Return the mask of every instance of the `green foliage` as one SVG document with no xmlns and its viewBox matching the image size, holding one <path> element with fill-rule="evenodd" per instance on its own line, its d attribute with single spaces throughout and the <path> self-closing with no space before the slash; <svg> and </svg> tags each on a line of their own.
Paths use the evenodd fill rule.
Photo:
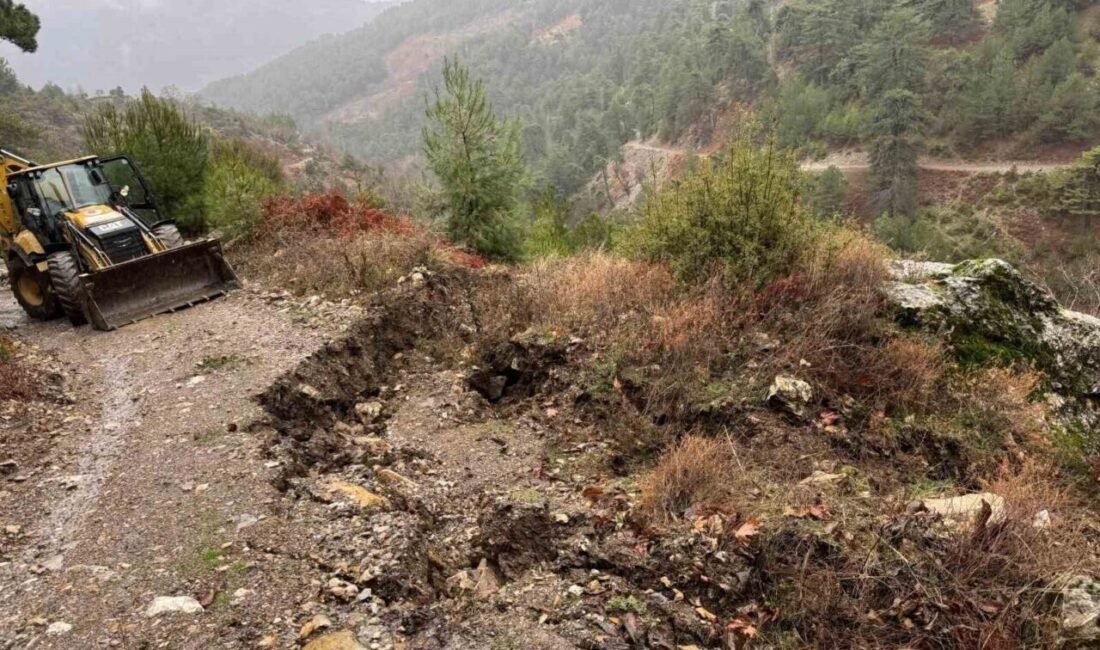
<svg viewBox="0 0 1100 650">
<path fill-rule="evenodd" d="M 667 262 L 681 279 L 696 282 L 705 281 L 717 272 L 730 280 L 746 280 L 763 283 L 791 269 L 811 236 L 812 222 L 798 198 L 799 172 L 794 156 L 777 151 L 772 145 L 759 150 L 748 137 L 742 137 L 731 146 L 724 161 L 704 161 L 697 170 L 647 201 L 643 207 L 640 221 L 626 236 L 627 249 L 637 255 L 657 262 Z"/>
<path fill-rule="evenodd" d="M 949 38 L 959 38 L 972 33 L 979 28 L 981 21 L 981 15 L 974 0 L 923 0 L 910 4 L 920 8 L 930 23 L 934 33 Z"/>
<path fill-rule="evenodd" d="M 1023 252 L 1022 244 L 1003 229 L 997 219 L 987 213 L 974 211 L 970 206 L 942 206 L 925 210 L 914 216 L 884 214 L 875 220 L 873 230 L 876 237 L 895 250 L 907 256 L 921 256 L 941 262 L 960 262 L 965 260 L 992 257 L 1019 259 Z"/>
<path fill-rule="evenodd" d="M 513 122 L 502 122 L 495 116 L 487 99 L 483 81 L 471 79 L 469 71 L 456 62 L 446 61 L 444 75 L 445 92 L 437 91 L 435 103 L 426 111 L 431 125 L 424 130 L 424 153 L 430 168 L 439 180 L 448 232 L 453 241 L 467 245 L 479 253 L 495 259 L 513 260 L 519 256 L 522 240 L 516 212 L 520 190 L 526 174 L 521 152 L 518 125 Z"/>
<path fill-rule="evenodd" d="M 264 153 L 240 140 L 215 141 L 203 189 L 202 200 L 207 227 L 217 230 L 225 237 L 234 238 L 246 233 L 260 216 L 264 200 L 278 193 L 283 185 L 283 178 L 278 159 Z"/>
<path fill-rule="evenodd" d="M 618 595 L 613 597 L 608 600 L 606 608 L 608 612 L 627 613 L 632 613 L 640 615 L 644 615 L 647 611 L 646 604 L 633 595 L 627 596 Z"/>
<path fill-rule="evenodd" d="M 880 98 L 890 91 L 899 90 L 918 92 L 924 84 L 927 64 L 927 45 L 929 30 L 927 23 L 920 14 L 909 7 L 889 11 L 864 42 L 854 50 L 858 65 L 857 79 L 863 96 L 869 98 Z"/>
<path fill-rule="evenodd" d="M 534 221 L 528 230 L 525 245 L 525 256 L 529 259 L 566 256 L 587 250 L 611 248 L 615 234 L 615 229 L 611 221 L 595 213 L 590 214 L 570 228 L 569 220 L 574 208 L 570 202 L 560 199 L 551 187 L 534 203 Z"/>
<path fill-rule="evenodd" d="M 0 40 L 5 40 L 12 43 L 25 52 L 35 52 L 37 48 L 37 37 L 40 27 L 40 22 L 37 16 L 22 4 L 17 4 L 12 0 L 0 0 Z"/>
<path fill-rule="evenodd" d="M 1028 358 L 1024 352 L 1006 343 L 992 340 L 978 334 L 968 333 L 956 335 L 953 339 L 952 346 L 955 357 L 961 367 L 967 368 L 1009 367 Z"/>
<path fill-rule="evenodd" d="M 531 0 L 523 4 L 521 23 L 508 22 L 514 5 L 507 0 L 446 1 L 423 0 L 396 8 L 361 30 L 310 45 L 255 73 L 212 86 L 209 96 L 237 107 L 290 113 L 307 127 L 317 126 L 331 143 L 367 161 L 389 161 L 415 154 L 426 117 L 417 107 L 421 94 L 440 84 L 441 66 L 432 64 L 416 81 L 418 91 L 403 99 L 387 76 L 386 61 L 401 68 L 401 75 L 418 73 L 408 50 L 411 38 L 431 34 L 423 43 L 440 44 L 439 54 L 459 46 L 473 76 L 491 81 L 485 90 L 500 115 L 520 120 L 522 148 L 534 174 L 564 195 L 573 195 L 620 154 L 623 143 L 654 138 L 703 142 L 718 134 L 724 109 L 733 104 L 752 105 L 775 131 L 779 145 L 809 153 L 835 147 L 872 145 L 870 123 L 890 90 L 909 90 L 929 116 L 923 134 L 952 151 L 963 151 L 986 139 L 1018 137 L 1023 145 L 1100 137 L 1099 44 L 1074 30 L 1075 13 L 1083 5 L 1067 0 L 1003 0 L 994 29 L 983 32 L 976 0 L 791 0 L 779 4 L 756 0 Z M 378 113 L 333 122 L 331 113 L 376 92 Z M 583 24 L 562 37 L 546 39 L 539 34 L 576 13 Z"/>
<path fill-rule="evenodd" d="M 825 218 L 841 215 L 844 211 L 848 190 L 847 180 L 841 171 L 835 166 L 830 166 L 827 170 L 811 178 L 810 187 L 810 204 L 818 217 Z"/>
<path fill-rule="evenodd" d="M 527 258 L 532 259 L 548 257 L 567 256 L 573 252 L 567 223 L 571 209 L 568 203 L 559 199 L 552 187 L 548 188 L 534 205 L 534 219 L 525 241 L 525 253 Z"/>
<path fill-rule="evenodd" d="M 124 153 L 136 161 L 164 209 L 187 231 L 199 232 L 204 226 L 201 210 L 209 152 L 209 137 L 199 125 L 185 116 L 182 110 L 172 101 L 158 98 L 145 89 L 140 97 L 120 108 L 108 103 L 85 118 L 84 140 L 91 151 L 100 155 Z"/>
<path fill-rule="evenodd" d="M 1090 231 L 1095 218 L 1100 214 L 1100 146 L 1085 152 L 1078 163 L 1071 168 L 1064 171 L 1058 183 L 1057 192 L 1061 211 L 1067 215 L 1081 220 L 1086 230 Z"/>
<path fill-rule="evenodd" d="M 907 90 L 891 90 L 884 95 L 873 118 L 869 131 L 874 138 L 870 150 L 872 199 L 877 214 L 909 215 L 915 212 L 917 205 L 917 180 L 920 139 L 923 118 L 915 95 Z"/>
</svg>

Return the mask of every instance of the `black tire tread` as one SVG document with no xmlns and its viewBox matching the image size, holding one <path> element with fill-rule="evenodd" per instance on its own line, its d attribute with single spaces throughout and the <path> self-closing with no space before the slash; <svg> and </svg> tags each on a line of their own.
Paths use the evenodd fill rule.
<svg viewBox="0 0 1100 650">
<path fill-rule="evenodd" d="M 42 275 L 36 268 L 27 266 L 21 258 L 13 255 L 7 262 L 10 286 L 17 301 L 26 313 L 33 319 L 46 321 L 59 317 L 61 313 L 61 308 L 55 294 L 49 282 L 42 282 L 48 278 L 38 278 L 39 285 L 44 293 L 45 301 L 40 305 L 33 305 L 24 301 L 17 287 L 20 278 L 25 274 Z"/>
<path fill-rule="evenodd" d="M 50 255 L 48 258 L 51 281 L 61 309 L 75 327 L 88 323 L 83 309 L 82 290 L 79 265 L 71 252 L 59 252 Z"/>
</svg>

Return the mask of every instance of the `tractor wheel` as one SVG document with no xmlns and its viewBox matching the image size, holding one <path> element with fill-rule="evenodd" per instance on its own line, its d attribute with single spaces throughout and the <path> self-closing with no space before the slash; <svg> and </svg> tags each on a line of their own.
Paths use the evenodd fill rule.
<svg viewBox="0 0 1100 650">
<path fill-rule="evenodd" d="M 71 252 L 59 252 L 52 254 L 48 257 L 49 273 L 58 302 L 63 312 L 74 326 L 82 326 L 88 322 L 83 310 L 83 290 L 80 278 L 80 270 L 76 260 Z"/>
<path fill-rule="evenodd" d="M 153 229 L 153 234 L 157 236 L 168 249 L 174 249 L 183 246 L 184 241 L 177 227 L 172 224 L 163 224 Z"/>
<path fill-rule="evenodd" d="M 29 316 L 38 320 L 51 320 L 61 315 L 60 305 L 55 293 L 52 289 L 50 277 L 33 266 L 29 266 L 20 258 L 16 256 L 8 261 L 9 280 L 14 294 L 20 305 Z"/>
</svg>

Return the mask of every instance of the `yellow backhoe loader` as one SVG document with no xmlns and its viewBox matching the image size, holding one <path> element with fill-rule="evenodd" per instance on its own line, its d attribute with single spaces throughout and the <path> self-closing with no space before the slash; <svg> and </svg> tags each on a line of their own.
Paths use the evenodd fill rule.
<svg viewBox="0 0 1100 650">
<path fill-rule="evenodd" d="M 76 326 L 88 323 L 105 332 L 159 314 L 187 307 L 222 296 L 240 284 L 224 257 L 220 242 L 213 238 L 186 245 L 176 226 L 163 215 L 136 165 L 125 156 L 106 158 L 93 156 L 46 165 L 38 165 L 0 148 L 0 184 L 7 192 L 0 195 L 0 244 L 4 250 L 12 290 L 19 303 L 31 317 L 44 320 L 65 316 Z"/>
</svg>

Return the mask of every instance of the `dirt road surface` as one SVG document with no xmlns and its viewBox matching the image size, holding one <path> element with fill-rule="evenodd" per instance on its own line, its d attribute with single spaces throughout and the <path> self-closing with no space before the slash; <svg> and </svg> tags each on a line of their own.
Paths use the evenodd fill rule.
<svg viewBox="0 0 1100 650">
<path fill-rule="evenodd" d="M 991 174 L 1015 172 L 1020 173 L 1047 173 L 1068 167 L 1074 163 L 1023 161 L 972 161 L 949 159 L 949 160 L 926 157 L 922 157 L 919 162 L 921 170 L 973 174 Z M 819 172 L 835 167 L 843 172 L 858 172 L 871 168 L 867 154 L 856 152 L 834 153 L 822 160 L 803 162 L 801 166 L 804 171 Z"/>
<path fill-rule="evenodd" d="M 24 318 L 5 287 L 0 300 L 0 322 L 12 329 L 33 358 L 63 376 L 66 396 L 35 410 L 8 412 L 0 422 L 0 478 L 0 648 L 209 648 L 254 647 L 269 634 L 268 642 L 289 634 L 289 624 L 309 587 L 308 519 L 282 517 L 282 497 L 270 483 L 277 469 L 264 456 L 260 437 L 245 430 L 260 412 L 252 397 L 322 344 L 326 331 L 303 324 L 300 312 L 252 293 L 240 292 L 227 299 L 109 333 L 71 328 L 66 322 L 32 323 Z M 200 616 L 172 613 L 149 617 L 147 611 L 157 597 L 187 597 L 199 601 L 206 611 Z"/>
</svg>

